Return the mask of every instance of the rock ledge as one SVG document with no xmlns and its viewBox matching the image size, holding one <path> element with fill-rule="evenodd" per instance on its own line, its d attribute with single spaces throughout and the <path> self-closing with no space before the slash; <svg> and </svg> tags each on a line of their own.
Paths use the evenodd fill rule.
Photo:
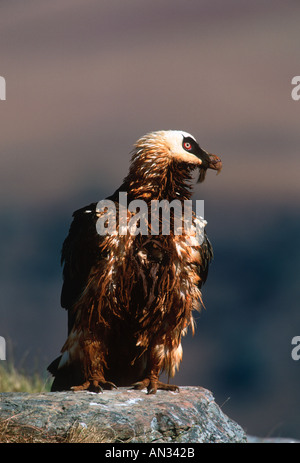
<svg viewBox="0 0 300 463">
<path fill-rule="evenodd" d="M 56 441 L 88 442 L 173 443 L 212 443 L 247 442 L 247 438 L 242 428 L 224 414 L 215 402 L 211 392 L 201 387 L 180 387 L 180 393 L 160 391 L 155 395 L 147 395 L 145 391 L 137 391 L 130 389 L 122 388 L 97 394 L 89 392 L 63 392 L 30 394 L 26 393 L 0 393 L 0 421 L 17 430 L 22 428 L 33 434 L 30 441 L 47 441 L 47 436 Z"/>
</svg>

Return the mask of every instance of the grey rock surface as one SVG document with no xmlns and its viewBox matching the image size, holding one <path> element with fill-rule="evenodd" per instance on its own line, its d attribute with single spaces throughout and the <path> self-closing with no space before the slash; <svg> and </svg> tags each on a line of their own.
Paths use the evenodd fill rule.
<svg viewBox="0 0 300 463">
<path fill-rule="evenodd" d="M 86 435 L 85 442 L 128 442 L 137 443 L 142 442 L 161 443 L 165 442 L 196 443 L 214 443 L 247 442 L 247 438 L 242 428 L 236 423 L 225 415 L 215 401 L 211 392 L 200 387 L 181 387 L 179 393 L 163 391 L 158 391 L 156 395 L 149 395 L 145 392 L 122 388 L 97 394 L 89 392 L 72 392 L 38 393 L 34 394 L 24 393 L 0 393 L 0 420 L 14 425 L 16 429 L 23 426 L 36 431 L 62 439 L 76 429 L 79 441 L 82 433 Z"/>
</svg>

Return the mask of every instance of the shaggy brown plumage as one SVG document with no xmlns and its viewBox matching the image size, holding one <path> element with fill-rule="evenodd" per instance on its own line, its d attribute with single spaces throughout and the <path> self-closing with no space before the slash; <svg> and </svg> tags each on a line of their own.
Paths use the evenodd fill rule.
<svg viewBox="0 0 300 463">
<path fill-rule="evenodd" d="M 158 234 L 151 234 L 152 228 L 150 210 L 151 200 L 179 200 L 181 204 L 192 197 L 191 187 L 192 171 L 199 168 L 199 181 L 203 181 L 208 167 L 220 171 L 221 163 L 219 158 L 202 150 L 191 135 L 178 131 L 161 131 L 148 134 L 136 143 L 129 172 L 122 185 L 109 199 L 116 207 L 116 232 L 103 236 L 98 234 L 96 224 L 103 213 L 95 203 L 76 211 L 67 237 L 63 245 L 62 255 L 64 283 L 62 288 L 61 305 L 68 310 L 68 337 L 62 349 L 62 355 L 52 362 L 48 369 L 55 377 L 51 391 L 72 389 L 100 391 L 104 388 L 133 385 L 138 389 L 147 388 L 149 393 L 155 393 L 157 389 L 178 390 L 177 386 L 159 382 L 159 374 L 164 370 L 173 377 L 182 357 L 181 338 L 190 327 L 194 331 L 193 310 L 199 310 L 202 303 L 201 288 L 207 277 L 208 267 L 212 257 L 212 248 L 205 234 L 201 245 L 195 239 L 195 225 L 178 235 L 173 232 L 174 214 L 170 214 L 170 234 L 164 235 L 160 224 Z M 146 202 L 149 212 L 147 219 L 148 234 L 119 233 L 119 192 L 126 192 L 128 202 L 141 199 Z M 137 211 L 126 209 L 127 219 L 134 218 Z M 199 220 L 194 216 L 193 225 Z"/>
</svg>

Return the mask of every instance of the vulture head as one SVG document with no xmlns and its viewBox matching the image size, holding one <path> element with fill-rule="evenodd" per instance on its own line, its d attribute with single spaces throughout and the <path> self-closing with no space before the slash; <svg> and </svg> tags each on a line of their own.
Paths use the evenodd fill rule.
<svg viewBox="0 0 300 463">
<path fill-rule="evenodd" d="M 152 132 L 139 139 L 136 143 L 132 161 L 134 170 L 141 159 L 145 169 L 155 166 L 159 167 L 168 164 L 179 164 L 184 165 L 191 170 L 195 169 L 199 169 L 199 175 L 198 182 L 204 182 L 207 169 L 211 169 L 215 170 L 219 173 L 222 167 L 222 163 L 219 157 L 206 151 L 200 147 L 195 138 L 190 134 L 186 132 L 177 130 L 162 131 Z"/>
</svg>

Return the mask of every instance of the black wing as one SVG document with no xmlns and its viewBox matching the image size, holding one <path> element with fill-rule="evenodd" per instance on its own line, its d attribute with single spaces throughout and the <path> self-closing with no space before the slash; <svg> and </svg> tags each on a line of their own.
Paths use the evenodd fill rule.
<svg viewBox="0 0 300 463">
<path fill-rule="evenodd" d="M 101 238 L 96 229 L 96 220 L 97 222 L 96 207 L 97 203 L 93 203 L 78 210 L 73 213 L 73 220 L 70 227 L 69 233 L 63 244 L 62 251 L 61 260 L 63 267 L 63 285 L 61 295 L 61 303 L 62 307 L 68 310 L 68 333 L 72 329 L 74 318 L 71 308 L 81 295 L 87 284 L 89 275 L 92 268 L 100 257 L 100 251 L 99 246 Z"/>
<path fill-rule="evenodd" d="M 207 236 L 206 231 L 204 231 L 204 240 L 200 247 L 199 251 L 201 256 L 201 264 L 198 269 L 198 272 L 201 279 L 199 284 L 200 288 L 206 281 L 208 274 L 209 267 L 210 263 L 213 259 L 213 249 L 211 244 Z"/>
</svg>

